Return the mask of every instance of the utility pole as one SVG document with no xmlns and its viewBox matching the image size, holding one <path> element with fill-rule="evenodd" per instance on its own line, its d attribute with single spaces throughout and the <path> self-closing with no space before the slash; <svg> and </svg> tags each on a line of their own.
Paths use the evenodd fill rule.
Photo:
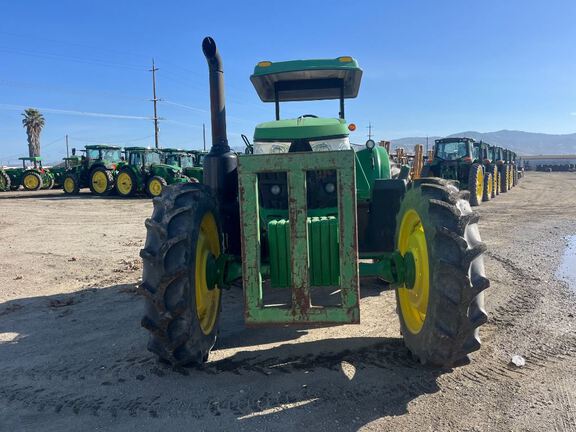
<svg viewBox="0 0 576 432">
<path fill-rule="evenodd" d="M 68 134 L 65 135 L 66 147 L 66 153 L 68 159 L 69 156 L 69 149 L 68 138 Z"/>
<path fill-rule="evenodd" d="M 369 122 L 368 131 L 369 129 L 368 138 L 368 139 L 372 139 L 372 127 L 371 122 Z"/>
<path fill-rule="evenodd" d="M 206 150 L 206 140 L 205 127 L 205 123 L 203 123 L 203 148 L 205 152 Z"/>
<path fill-rule="evenodd" d="M 148 71 L 152 72 L 153 96 L 152 100 L 154 109 L 154 114 L 153 118 L 154 124 L 155 148 L 159 148 L 159 130 L 158 126 L 157 105 L 158 100 L 156 96 L 156 87 L 155 72 L 159 69 L 155 67 L 154 59 L 152 59 L 152 69 Z"/>
<path fill-rule="evenodd" d="M 430 137 L 426 136 L 426 155 L 428 155 L 429 147 L 429 138 Z"/>
</svg>

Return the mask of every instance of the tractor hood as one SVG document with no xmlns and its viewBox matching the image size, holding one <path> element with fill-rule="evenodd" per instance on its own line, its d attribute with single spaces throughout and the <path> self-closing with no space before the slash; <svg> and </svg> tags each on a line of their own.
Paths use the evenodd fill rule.
<svg viewBox="0 0 576 432">
<path fill-rule="evenodd" d="M 282 141 L 300 139 L 307 139 L 348 136 L 348 129 L 345 120 L 334 118 L 322 118 L 300 117 L 296 119 L 287 119 L 262 123 L 256 126 L 254 137 L 254 141 Z"/>
<path fill-rule="evenodd" d="M 158 170 L 159 171 L 163 170 L 167 171 L 180 172 L 181 170 L 181 168 L 177 166 L 164 164 L 153 164 L 151 168 L 154 170 Z"/>
</svg>

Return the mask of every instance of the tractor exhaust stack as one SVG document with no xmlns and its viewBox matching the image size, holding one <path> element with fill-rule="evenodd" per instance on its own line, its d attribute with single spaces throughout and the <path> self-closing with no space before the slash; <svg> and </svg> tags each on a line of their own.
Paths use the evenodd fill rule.
<svg viewBox="0 0 576 432">
<path fill-rule="evenodd" d="M 226 113 L 224 89 L 223 63 L 214 40 L 210 37 L 205 37 L 202 43 L 202 50 L 206 58 L 209 70 L 210 101 L 212 144 L 209 152 L 204 158 L 203 182 L 209 187 L 219 203 L 222 225 L 227 244 L 227 250 L 233 253 L 239 252 L 240 243 L 239 211 L 237 202 L 238 192 L 237 167 L 238 163 L 237 155 L 229 148 L 226 130 Z"/>
</svg>

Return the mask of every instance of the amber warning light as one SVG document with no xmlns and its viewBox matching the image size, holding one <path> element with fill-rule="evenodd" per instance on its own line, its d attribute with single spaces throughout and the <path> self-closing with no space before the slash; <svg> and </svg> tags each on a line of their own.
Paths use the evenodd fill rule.
<svg viewBox="0 0 576 432">
<path fill-rule="evenodd" d="M 354 123 L 350 123 L 348 126 L 349 131 L 355 131 L 356 129 L 356 125 Z"/>
</svg>

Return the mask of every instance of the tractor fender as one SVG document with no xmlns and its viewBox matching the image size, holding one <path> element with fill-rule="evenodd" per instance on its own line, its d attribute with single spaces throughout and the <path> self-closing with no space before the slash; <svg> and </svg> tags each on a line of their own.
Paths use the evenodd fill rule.
<svg viewBox="0 0 576 432">
<path fill-rule="evenodd" d="M 372 198 L 369 205 L 369 211 L 367 215 L 367 222 L 358 224 L 360 253 L 369 252 L 394 252 L 394 238 L 396 227 L 396 217 L 407 189 L 407 181 L 400 179 L 375 179 L 372 192 Z"/>
</svg>

